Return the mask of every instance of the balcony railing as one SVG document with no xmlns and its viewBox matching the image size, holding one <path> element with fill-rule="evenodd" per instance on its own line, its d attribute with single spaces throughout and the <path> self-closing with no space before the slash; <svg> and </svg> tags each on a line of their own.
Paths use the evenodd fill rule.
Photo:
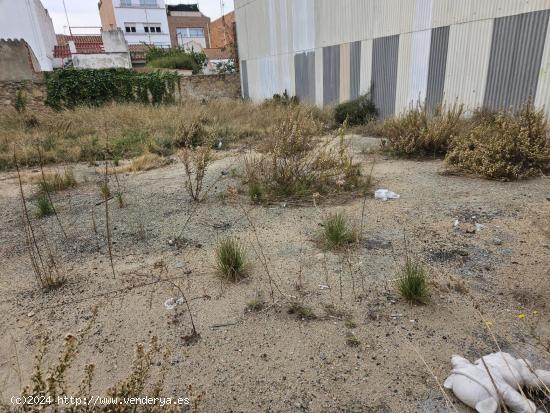
<svg viewBox="0 0 550 413">
<path fill-rule="evenodd" d="M 157 0 L 137 0 L 139 1 L 133 0 L 135 1 L 127 0 L 128 1 L 121 0 L 120 3 L 119 8 L 163 8 L 163 6 L 161 6 Z"/>
</svg>

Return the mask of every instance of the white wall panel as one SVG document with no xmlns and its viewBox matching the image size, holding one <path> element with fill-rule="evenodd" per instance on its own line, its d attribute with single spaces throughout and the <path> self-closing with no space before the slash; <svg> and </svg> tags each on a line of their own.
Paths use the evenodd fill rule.
<svg viewBox="0 0 550 413">
<path fill-rule="evenodd" d="M 248 38 L 248 23 L 246 15 L 246 7 L 235 8 L 235 19 L 240 23 L 236 25 L 237 31 L 238 46 L 239 58 L 242 60 L 247 60 L 250 55 L 248 47 L 249 43 Z"/>
<path fill-rule="evenodd" d="M 400 35 L 399 44 L 399 55 L 397 75 L 397 82 L 395 104 L 395 113 L 400 113 L 409 107 L 411 82 L 412 47 L 412 33 Z"/>
<path fill-rule="evenodd" d="M 410 70 L 410 79 L 409 102 L 423 102 L 426 98 L 428 78 L 431 41 L 431 30 L 425 30 L 423 31 L 415 32 L 411 35 L 412 39 L 412 56 Z"/>
<path fill-rule="evenodd" d="M 447 65 L 447 72 L 444 90 L 444 100 L 448 105 L 456 102 L 463 103 L 467 109 L 477 108 L 483 104 L 492 40 L 493 20 L 485 20 L 476 22 L 451 26 L 450 32 Z"/>
<path fill-rule="evenodd" d="M 541 67 L 540 74 L 535 101 L 535 105 L 540 108 L 543 106 L 548 113 L 550 118 L 550 24 L 548 28 L 545 44 L 545 47 L 541 63 Z"/>
<path fill-rule="evenodd" d="M 292 8 L 293 47 L 295 52 L 310 50 L 315 48 L 315 27 L 316 23 L 315 18 L 315 0 L 301 0 L 291 2 Z"/>
<path fill-rule="evenodd" d="M 373 40 L 365 40 L 361 42 L 361 61 L 360 84 L 360 93 L 363 94 L 369 93 L 371 90 L 372 74 L 372 52 Z"/>
</svg>

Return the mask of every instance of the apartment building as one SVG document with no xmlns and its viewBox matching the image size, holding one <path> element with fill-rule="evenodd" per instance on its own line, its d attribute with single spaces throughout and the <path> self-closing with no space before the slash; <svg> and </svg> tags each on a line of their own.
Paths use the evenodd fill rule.
<svg viewBox="0 0 550 413">
<path fill-rule="evenodd" d="M 124 33 L 126 40 L 129 45 L 143 44 L 153 45 L 159 47 L 170 47 L 171 43 L 166 8 L 164 0 L 100 0 L 98 6 L 102 24 L 103 31 L 113 30 L 120 28 Z"/>
<path fill-rule="evenodd" d="M 181 47 L 188 50 L 200 51 L 211 47 L 210 34 L 210 18 L 202 14 L 199 9 L 197 4 L 177 4 L 177 5 L 167 5 L 167 15 L 172 47 Z"/>
</svg>

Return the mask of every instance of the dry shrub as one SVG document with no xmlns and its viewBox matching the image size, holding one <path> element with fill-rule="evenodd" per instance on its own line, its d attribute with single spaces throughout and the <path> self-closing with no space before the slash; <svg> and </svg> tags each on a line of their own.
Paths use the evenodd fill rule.
<svg viewBox="0 0 550 413">
<path fill-rule="evenodd" d="M 287 118 L 274 128 L 269 140 L 260 149 L 262 153 L 258 156 L 247 157 L 245 165 L 245 182 L 248 186 L 250 196 L 254 202 L 265 201 L 272 201 L 283 198 L 287 199 L 296 199 L 310 197 L 315 194 L 327 195 L 364 189 L 368 183 L 361 175 L 360 165 L 354 162 L 347 144 L 344 139 L 344 128 L 340 129 L 338 135 L 328 139 L 321 139 L 314 136 L 320 132 L 320 126 L 309 111 L 296 111 L 288 113 Z"/>
<path fill-rule="evenodd" d="M 423 156 L 438 156 L 445 155 L 453 139 L 458 136 L 466 125 L 463 114 L 463 106 L 454 106 L 450 108 L 440 107 L 432 113 L 423 105 L 419 105 L 397 117 L 386 120 L 381 126 L 378 133 L 387 139 L 388 149 L 396 155 L 412 157 Z"/>
<path fill-rule="evenodd" d="M 206 172 L 210 164 L 214 159 L 211 153 L 211 146 L 207 144 L 206 145 L 193 148 L 186 147 L 179 151 L 178 155 L 184 167 L 186 178 L 185 186 L 188 193 L 194 201 L 201 202 L 201 195 L 204 189 L 203 184 Z"/>
<path fill-rule="evenodd" d="M 501 111 L 497 113 L 478 112 L 472 121 L 473 125 L 471 131 L 455 140 L 452 144 L 446 158 L 447 163 L 459 171 L 476 174 L 492 179 L 514 180 L 536 175 L 550 168 L 550 147 L 548 122 L 544 110 L 536 111 L 531 104 L 527 104 L 517 112 Z"/>
<path fill-rule="evenodd" d="M 44 369 L 44 359 L 48 350 L 48 340 L 42 340 L 40 347 L 35 358 L 34 370 L 29 383 L 23 390 L 21 396 L 28 399 L 33 398 L 42 402 L 17 406 L 0 401 L 0 408 L 9 413 L 33 412 L 34 413 L 63 411 L 69 413 L 91 412 L 100 413 L 120 413 L 141 412 L 145 413 L 176 412 L 182 411 L 182 406 L 170 405 L 161 406 L 160 402 L 138 405 L 126 404 L 122 401 L 132 398 L 141 398 L 145 396 L 158 399 L 166 396 L 162 394 L 164 387 L 166 373 L 168 353 L 161 354 L 161 349 L 157 339 L 153 337 L 148 348 L 141 343 L 136 346 L 134 358 L 131 369 L 127 377 L 118 382 L 108 389 L 105 395 L 99 397 L 91 394 L 92 384 L 95 373 L 95 366 L 91 364 L 85 366 L 83 370 L 83 377 L 78 386 L 69 386 L 68 374 L 72 367 L 77 357 L 81 340 L 70 334 L 66 336 L 63 348 L 56 363 Z M 188 395 L 191 411 L 196 411 L 204 394 Z M 155 365 L 159 366 L 156 379 L 152 381 Z M 65 398 L 65 404 L 57 403 Z M 72 396 L 73 403 L 68 402 Z M 89 406 L 85 401 L 91 401 Z"/>
<path fill-rule="evenodd" d="M 118 173 L 148 171 L 154 169 L 160 168 L 170 163 L 170 160 L 162 157 L 158 155 L 150 153 L 147 153 L 143 155 L 136 158 L 132 159 L 130 163 L 112 169 L 111 171 Z"/>
</svg>

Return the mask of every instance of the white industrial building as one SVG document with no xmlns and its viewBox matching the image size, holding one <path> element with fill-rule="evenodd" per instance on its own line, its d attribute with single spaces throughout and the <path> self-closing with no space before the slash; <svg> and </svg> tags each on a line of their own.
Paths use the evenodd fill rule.
<svg viewBox="0 0 550 413">
<path fill-rule="evenodd" d="M 472 109 L 479 107 L 516 107 L 530 98 L 539 106 L 550 108 L 550 0 L 253 0 L 235 0 L 238 44 L 241 63 L 243 97 L 259 102 L 285 90 L 303 100 L 322 106 L 345 101 L 370 91 L 382 117 L 387 117 L 401 112 L 420 100 L 433 107 L 441 103 L 461 103 Z"/>
<path fill-rule="evenodd" d="M 37 60 L 41 71 L 49 71 L 53 70 L 54 64 L 54 48 L 57 44 L 55 32 L 52 20 L 48 12 L 43 6 L 40 0 L 19 0 L 15 1 L 7 0 L 0 0 L 0 39 L 23 39 L 29 45 Z"/>
<path fill-rule="evenodd" d="M 115 30 L 119 28 L 123 31 L 128 45 L 143 44 L 154 45 L 158 47 L 170 47 L 171 43 L 168 24 L 166 8 L 164 0 L 100 0 L 98 6 L 102 24 L 103 31 Z"/>
</svg>

